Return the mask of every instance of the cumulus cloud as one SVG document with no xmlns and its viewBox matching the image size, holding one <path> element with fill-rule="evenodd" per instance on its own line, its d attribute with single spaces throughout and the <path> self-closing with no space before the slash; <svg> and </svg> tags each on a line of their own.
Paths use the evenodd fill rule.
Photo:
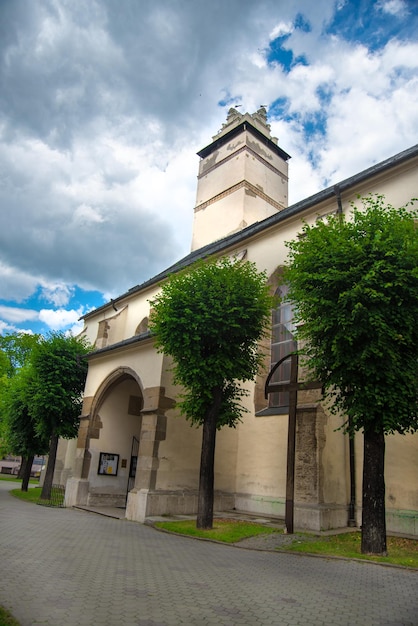
<svg viewBox="0 0 418 626">
<path fill-rule="evenodd" d="M 52 331 L 57 331 L 77 323 L 83 312 L 81 308 L 77 311 L 73 310 L 58 309 L 56 310 L 50 309 L 40 309 L 39 316 L 40 321 L 45 323 Z"/>
<path fill-rule="evenodd" d="M 389 14 L 395 16 L 403 17 L 409 13 L 407 3 L 405 0 L 382 0 L 377 3 L 377 8 L 380 9 L 384 12 Z"/>
<path fill-rule="evenodd" d="M 15 307 L 11 307 L 0 305 L 0 317 L 8 322 L 17 323 L 31 321 L 38 319 L 39 313 L 35 310 L 33 310 Z"/>
<path fill-rule="evenodd" d="M 38 318 L 51 328 L 72 320 L 70 313 L 79 309 L 73 286 L 114 296 L 158 273 L 189 251 L 196 189 L 197 151 L 208 143 L 224 121 L 230 105 L 241 104 L 241 110 L 255 111 L 262 103 L 267 104 L 273 133 L 291 156 L 290 201 L 294 202 L 409 146 L 417 132 L 418 52 L 416 41 L 417 8 L 408 0 L 380 0 L 364 11 L 364 3 L 300 0 L 297 7 L 285 0 L 171 1 L 148 2 L 103 0 L 40 0 L 36 2 L 17 0 L 0 5 L 0 301 L 11 306 L 21 302 L 33 309 L 30 298 L 38 298 L 37 312 L 51 304 L 55 314 L 44 313 Z"/>
<path fill-rule="evenodd" d="M 70 300 L 74 292 L 74 288 L 69 285 L 65 284 L 42 284 L 41 289 L 41 294 L 42 298 L 56 306 L 61 307 L 66 305 Z"/>
</svg>

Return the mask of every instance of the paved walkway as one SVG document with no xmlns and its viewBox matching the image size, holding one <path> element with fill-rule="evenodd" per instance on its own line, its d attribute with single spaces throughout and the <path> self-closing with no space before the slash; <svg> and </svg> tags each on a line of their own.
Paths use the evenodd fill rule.
<svg viewBox="0 0 418 626">
<path fill-rule="evenodd" d="M 358 626 L 378 625 L 383 626 L 418 625 L 418 572 L 366 563 L 245 549 L 170 535 L 140 524 L 79 510 L 45 508 L 14 499 L 7 492 L 13 484 L 0 481 L 0 604 L 10 609 L 23 626 L 41 625 L 58 626 L 216 626 L 307 625 Z"/>
</svg>

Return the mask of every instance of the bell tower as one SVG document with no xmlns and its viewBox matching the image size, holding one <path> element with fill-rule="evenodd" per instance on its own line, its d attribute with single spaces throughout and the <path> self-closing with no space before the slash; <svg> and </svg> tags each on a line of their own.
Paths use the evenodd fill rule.
<svg viewBox="0 0 418 626">
<path fill-rule="evenodd" d="M 242 114 L 232 107 L 229 111 L 226 122 L 213 138 L 212 143 L 197 153 L 200 158 L 192 243 L 192 251 L 197 249 L 262 220 L 287 207 L 288 201 L 288 159 L 291 157 L 278 146 L 278 140 L 271 136 L 265 107 L 261 107 L 255 114 Z"/>
</svg>

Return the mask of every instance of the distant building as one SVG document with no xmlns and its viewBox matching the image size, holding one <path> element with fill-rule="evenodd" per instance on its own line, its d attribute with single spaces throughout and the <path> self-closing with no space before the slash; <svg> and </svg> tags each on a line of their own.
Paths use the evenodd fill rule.
<svg viewBox="0 0 418 626">
<path fill-rule="evenodd" d="M 303 220 L 313 222 L 337 211 L 350 211 L 350 202 L 370 193 L 384 194 L 389 203 L 400 207 L 417 194 L 418 170 L 418 145 L 293 205 L 288 207 L 288 155 L 271 135 L 264 107 L 252 115 L 230 109 L 226 123 L 208 146 L 198 152 L 200 159 L 191 254 L 160 274 L 85 316 L 85 334 L 96 349 L 88 357 L 89 367 L 77 445 L 72 443 L 60 466 L 67 478 L 66 505 L 126 506 L 126 518 L 143 522 L 149 515 L 196 512 L 201 440 L 201 431 L 191 427 L 172 406 L 180 390 L 173 385 L 169 358 L 156 352 L 148 327 L 150 302 L 168 275 L 202 257 L 230 255 L 254 261 L 260 270 L 267 270 L 271 291 L 275 293 L 287 252 L 285 242 L 297 238 Z M 272 314 L 272 342 L 264 346 L 267 367 L 248 388 L 250 395 L 244 400 L 248 412 L 236 429 L 223 428 L 218 434 L 215 467 L 215 511 L 234 508 L 263 515 L 285 515 L 288 399 L 284 393 L 271 394 L 267 401 L 263 393 L 269 367 L 294 347 L 290 308 L 284 305 Z M 338 428 L 342 422 L 322 405 L 320 389 L 299 392 L 297 412 L 295 491 L 295 527 L 315 530 L 346 527 L 350 513 L 350 497 L 356 492 L 354 520 L 360 525 L 361 503 L 362 435 L 355 435 L 355 485 L 351 484 L 349 440 Z M 418 535 L 418 437 L 409 435 L 387 437 L 386 460 L 387 529 Z M 285 379 L 289 374 L 284 365 L 278 375 Z M 346 150 L 356 150 L 348 141 Z"/>
</svg>

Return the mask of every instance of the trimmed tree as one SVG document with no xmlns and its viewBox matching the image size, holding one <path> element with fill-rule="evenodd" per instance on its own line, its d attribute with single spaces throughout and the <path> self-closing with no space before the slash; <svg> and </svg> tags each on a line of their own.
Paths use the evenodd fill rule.
<svg viewBox="0 0 418 626">
<path fill-rule="evenodd" d="M 61 333 L 53 333 L 46 338 L 42 339 L 33 351 L 31 361 L 34 373 L 33 390 L 30 406 L 30 413 L 35 422 L 38 435 L 49 440 L 48 463 L 40 499 L 50 499 L 58 442 L 59 438 L 71 439 L 77 436 L 87 369 L 87 362 L 82 358 L 88 351 L 88 347 L 84 341 L 72 336 L 66 336 Z"/>
<path fill-rule="evenodd" d="M 32 370 L 30 365 L 22 368 L 8 381 L 8 385 L 3 387 L 1 396 L 1 411 L 3 419 L 5 441 L 9 452 L 22 457 L 20 476 L 22 480 L 21 491 L 27 491 L 33 462 L 35 455 L 44 455 L 48 450 L 48 440 L 39 435 L 36 429 L 34 421 L 30 414 L 30 410 L 32 386 Z"/>
<path fill-rule="evenodd" d="M 415 221 L 417 214 L 404 207 L 397 209 L 386 203 L 383 196 L 371 195 L 362 199 L 362 211 L 353 206 L 351 220 L 339 215 L 303 227 L 302 237 L 289 243 L 289 262 L 285 275 L 289 288 L 289 298 L 296 306 L 296 321 L 300 323 L 298 338 L 303 341 L 306 363 L 315 378 L 322 381 L 332 411 L 342 412 L 346 419 L 344 429 L 351 436 L 357 431 L 363 430 L 364 448 L 362 505 L 362 553 L 379 555 L 386 554 L 385 495 L 384 466 L 386 434 L 414 431 L 418 428 L 418 233 Z"/>
<path fill-rule="evenodd" d="M 24 333 L 11 333 L 0 337 L 0 445 L 2 452 L 15 454 L 22 457 L 19 475 L 22 480 L 22 490 L 26 492 L 30 476 L 34 455 L 45 453 L 45 445 L 35 434 L 33 421 L 29 414 L 29 404 L 31 396 L 28 384 L 30 367 L 28 367 L 33 349 L 40 339 L 40 335 L 31 335 Z"/>
<path fill-rule="evenodd" d="M 11 333 L 6 335 L 0 336 L 0 344 L 1 362 L 4 363 L 4 372 L 10 379 L 17 373 L 19 369 L 29 362 L 33 349 L 41 339 L 41 335 L 36 334 L 32 335 L 21 332 Z"/>
<path fill-rule="evenodd" d="M 202 262 L 173 276 L 164 284 L 160 293 L 151 303 L 153 308 L 150 319 L 150 327 L 155 337 L 157 350 L 173 357 L 174 363 L 174 381 L 185 389 L 177 403 L 183 414 L 193 425 L 203 426 L 199 487 L 197 527 L 207 529 L 213 526 L 214 464 L 216 431 L 224 426 L 235 427 L 245 410 L 240 401 L 246 394 L 240 383 L 254 379 L 261 363 L 261 356 L 258 350 L 258 344 L 271 320 L 272 301 L 266 281 L 266 274 L 258 272 L 256 266 L 248 261 L 239 262 L 226 258 L 219 260 Z"/>
</svg>

